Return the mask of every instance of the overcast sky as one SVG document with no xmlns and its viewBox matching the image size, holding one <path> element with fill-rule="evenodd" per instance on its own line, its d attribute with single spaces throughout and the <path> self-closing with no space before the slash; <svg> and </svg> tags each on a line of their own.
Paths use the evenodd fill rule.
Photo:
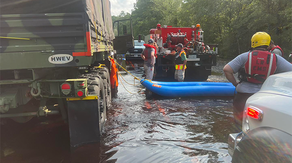
<svg viewBox="0 0 292 163">
<path fill-rule="evenodd" d="M 126 12 L 131 13 L 131 11 L 134 7 L 134 2 L 135 4 L 136 0 L 110 0 L 111 4 L 111 14 L 116 16 L 120 14 L 121 11 L 125 11 Z"/>
</svg>

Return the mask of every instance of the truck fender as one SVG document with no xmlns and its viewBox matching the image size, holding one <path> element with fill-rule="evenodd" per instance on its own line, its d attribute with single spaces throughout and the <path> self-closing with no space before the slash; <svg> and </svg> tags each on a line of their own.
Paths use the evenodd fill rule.
<svg viewBox="0 0 292 163">
<path fill-rule="evenodd" d="M 242 139 L 235 148 L 234 154 L 232 160 L 232 162 L 292 162 L 292 135 L 277 129 L 269 127 L 261 127 L 253 130 L 244 135 Z"/>
</svg>

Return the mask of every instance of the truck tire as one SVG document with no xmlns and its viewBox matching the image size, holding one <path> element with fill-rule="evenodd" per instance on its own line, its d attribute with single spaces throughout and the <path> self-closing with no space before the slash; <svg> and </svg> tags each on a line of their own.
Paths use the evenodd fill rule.
<svg viewBox="0 0 292 163">
<path fill-rule="evenodd" d="M 96 95 L 98 96 L 99 110 L 98 108 L 99 114 L 99 118 L 98 116 L 99 121 L 99 125 L 100 133 L 101 134 L 103 130 L 105 121 L 106 121 L 106 110 L 107 112 L 106 105 L 105 88 L 102 77 L 98 76 L 94 77 L 90 77 L 89 79 L 90 83 L 88 87 L 88 91 L 89 95 Z"/>
<path fill-rule="evenodd" d="M 100 69 L 99 74 L 103 80 L 103 82 L 105 89 L 105 93 L 106 105 L 106 109 L 110 109 L 109 108 L 111 105 L 111 92 L 110 77 L 109 72 L 107 68 L 102 68 L 104 69 Z"/>
<path fill-rule="evenodd" d="M 38 109 L 38 104 L 40 104 L 36 101 L 38 100 L 33 100 L 35 99 L 31 100 L 27 103 L 24 105 L 22 105 L 15 109 L 15 110 L 19 110 L 25 112 L 23 113 L 28 112 L 34 112 L 38 111 L 39 107 Z M 33 116 L 25 116 L 23 117 L 19 117 L 9 118 L 12 120 L 18 123 L 26 123 L 33 119 L 35 117 Z"/>
</svg>

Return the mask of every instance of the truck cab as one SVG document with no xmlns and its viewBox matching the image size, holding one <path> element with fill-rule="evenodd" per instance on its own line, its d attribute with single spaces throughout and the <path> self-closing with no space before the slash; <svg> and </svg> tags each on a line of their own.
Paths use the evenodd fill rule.
<svg viewBox="0 0 292 163">
<path fill-rule="evenodd" d="M 237 133 L 229 134 L 228 143 L 229 144 L 228 149 L 229 153 L 232 157 L 232 162 L 292 162 L 292 120 L 292 72 L 285 72 L 287 73 L 276 74 L 269 77 L 264 83 L 260 91 L 256 93 L 248 99 L 245 106 L 243 122 L 242 123 L 242 133 Z"/>
</svg>

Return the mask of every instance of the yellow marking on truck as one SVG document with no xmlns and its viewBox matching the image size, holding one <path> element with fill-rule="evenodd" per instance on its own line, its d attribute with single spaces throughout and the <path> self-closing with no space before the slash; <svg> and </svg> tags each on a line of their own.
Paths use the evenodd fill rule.
<svg viewBox="0 0 292 163">
<path fill-rule="evenodd" d="M 88 97 L 84 97 L 80 98 L 81 97 L 68 98 L 65 100 L 70 101 L 74 101 L 87 100 L 94 100 L 98 99 L 98 96 L 86 96 Z"/>
<path fill-rule="evenodd" d="M 105 64 L 101 64 L 98 66 L 94 66 L 94 68 L 102 68 L 107 66 Z"/>
<path fill-rule="evenodd" d="M 0 36 L 0 38 L 8 39 L 12 39 L 23 40 L 31 40 L 29 38 L 25 38 L 11 37 L 6 37 Z"/>
</svg>

